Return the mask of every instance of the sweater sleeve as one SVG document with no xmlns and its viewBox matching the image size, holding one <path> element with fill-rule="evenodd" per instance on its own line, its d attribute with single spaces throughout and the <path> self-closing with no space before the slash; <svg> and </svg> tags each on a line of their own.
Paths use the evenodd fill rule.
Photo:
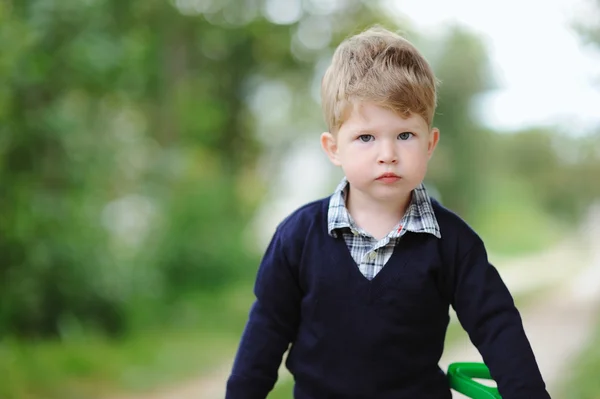
<svg viewBox="0 0 600 399">
<path fill-rule="evenodd" d="M 498 386 L 499 392 L 504 399 L 546 399 L 550 397 L 546 389 L 533 352 L 523 327 L 522 320 L 511 295 L 496 269 L 489 262 L 483 242 L 477 236 L 475 244 L 460 258 L 455 266 L 453 305 L 460 322 L 469 335 L 472 342 L 478 349 Z"/>
<path fill-rule="evenodd" d="M 278 229 L 268 247 L 258 270 L 255 286 L 256 300 L 251 309 L 248 321 L 242 336 L 231 374 L 227 382 L 226 399 L 265 399 L 274 386 L 283 355 L 296 335 L 299 321 L 301 294 L 294 265 L 289 263 L 280 229 Z"/>
</svg>

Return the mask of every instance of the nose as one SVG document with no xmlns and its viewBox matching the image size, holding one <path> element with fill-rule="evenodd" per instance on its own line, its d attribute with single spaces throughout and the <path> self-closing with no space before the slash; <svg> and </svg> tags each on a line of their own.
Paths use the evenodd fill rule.
<svg viewBox="0 0 600 399">
<path fill-rule="evenodd" d="M 394 144 L 385 142 L 381 144 L 380 150 L 378 156 L 378 164 L 398 164 L 398 157 L 396 149 Z"/>
</svg>

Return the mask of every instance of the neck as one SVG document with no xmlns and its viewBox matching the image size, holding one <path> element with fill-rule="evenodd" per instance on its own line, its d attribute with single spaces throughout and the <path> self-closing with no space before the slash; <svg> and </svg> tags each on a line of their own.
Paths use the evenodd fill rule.
<svg viewBox="0 0 600 399">
<path fill-rule="evenodd" d="M 389 233 L 400 221 L 404 215 L 411 201 L 412 193 L 408 193 L 405 197 L 395 199 L 392 201 L 379 201 L 366 197 L 361 192 L 350 189 L 347 195 L 346 206 L 350 214 L 357 224 L 362 228 L 378 239 L 383 237 Z"/>
</svg>

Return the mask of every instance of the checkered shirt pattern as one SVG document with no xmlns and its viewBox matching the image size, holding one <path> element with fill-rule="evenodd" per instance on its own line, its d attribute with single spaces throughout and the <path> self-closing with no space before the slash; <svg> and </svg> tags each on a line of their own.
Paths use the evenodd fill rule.
<svg viewBox="0 0 600 399">
<path fill-rule="evenodd" d="M 410 204 L 402 219 L 390 233 L 379 241 L 357 225 L 346 208 L 346 197 L 349 185 L 348 180 L 344 177 L 331 197 L 328 210 L 328 232 L 333 237 L 337 237 L 341 233 L 353 258 L 358 266 L 360 271 L 367 279 L 372 280 L 388 261 L 393 253 L 394 248 L 406 231 L 418 233 L 429 233 L 441 239 L 440 229 L 436 219 L 430 198 L 423 183 L 414 190 Z"/>
</svg>

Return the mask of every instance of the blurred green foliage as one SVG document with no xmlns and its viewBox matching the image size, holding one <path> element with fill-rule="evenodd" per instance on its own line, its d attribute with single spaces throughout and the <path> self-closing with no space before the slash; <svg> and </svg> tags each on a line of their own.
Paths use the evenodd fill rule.
<svg viewBox="0 0 600 399">
<path fill-rule="evenodd" d="M 239 283 L 247 292 L 257 266 L 259 253 L 247 236 L 247 227 L 279 167 L 261 168 L 261 160 L 273 159 L 272 166 L 283 161 L 298 132 L 317 132 L 324 127 L 315 93 L 323 68 L 336 44 L 345 37 L 376 22 L 401 31 L 423 49 L 441 79 L 439 107 L 434 121 L 443 134 L 427 180 L 443 202 L 477 227 L 495 252 L 515 252 L 541 248 L 559 238 L 558 223 L 574 225 L 600 193 L 600 187 L 592 183 L 600 171 L 599 135 L 576 139 L 556 131 L 537 129 L 511 133 L 486 130 L 472 113 L 479 96 L 493 87 L 485 48 L 476 36 L 461 27 L 449 28 L 442 40 L 434 42 L 415 33 L 408 21 L 395 20 L 379 3 L 356 0 L 287 2 L 282 9 L 275 0 L 218 1 L 172 0 L 7 0 L 0 2 L 0 242 L 0 367 L 7 380 L 0 379 L 1 398 L 58 396 L 72 388 L 62 377 L 72 376 L 74 381 L 91 380 L 85 391 L 97 380 L 119 385 L 120 378 L 141 363 L 154 383 L 157 370 L 172 375 L 147 358 L 161 341 L 188 341 L 187 359 L 202 359 L 188 364 L 188 371 L 210 361 L 195 355 L 200 351 L 210 352 L 212 339 L 224 330 L 237 338 L 250 298 L 233 307 L 221 304 Z M 172 349 L 184 357 L 187 350 Z"/>
<path fill-rule="evenodd" d="M 252 50 L 261 29 L 271 25 L 258 21 L 249 29 L 220 29 L 200 18 L 186 17 L 164 1 L 132 2 L 108 1 L 4 2 L 2 6 L 2 43 L 10 43 L 3 67 L 4 86 L 0 172 L 4 190 L 0 198 L 1 224 L 0 333 L 30 336 L 59 334 L 69 320 L 116 334 L 126 330 L 128 305 L 148 296 L 161 301 L 175 296 L 183 279 L 196 289 L 211 287 L 237 275 L 248 258 L 243 250 L 231 250 L 240 243 L 240 227 L 248 218 L 253 201 L 236 190 L 241 178 L 254 180 L 252 173 L 239 173 L 258 154 L 252 135 L 248 133 L 241 91 L 247 73 L 267 61 L 254 56 Z M 222 48 L 235 54 L 236 62 L 227 57 L 209 57 L 202 54 L 204 37 L 222 36 Z M 287 53 L 280 53 L 277 62 L 285 65 Z"/>
<path fill-rule="evenodd" d="M 114 339 L 90 331 L 70 330 L 70 335 L 61 341 L 51 340 L 23 340 L 12 338 L 0 340 L 0 397 L 26 399 L 41 398 L 48 399 L 113 397 L 116 391 L 132 392 L 137 391 L 143 392 L 184 379 L 192 379 L 203 373 L 210 373 L 215 366 L 221 366 L 222 357 L 233 357 L 241 329 L 245 324 L 248 306 L 252 299 L 250 285 L 235 285 L 218 294 L 198 294 L 170 308 L 169 316 L 151 327 L 130 332 Z"/>
<path fill-rule="evenodd" d="M 598 377 L 598 370 L 600 370 L 600 319 L 586 346 L 571 362 L 572 370 L 561 384 L 558 398 L 573 399 L 597 399 L 600 395 L 600 380 Z"/>
<path fill-rule="evenodd" d="M 561 383 L 558 397 L 572 399 L 594 399 L 600 397 L 600 380 L 597 375 L 600 368 L 600 317 L 596 316 L 596 325 L 585 345 L 580 350 L 578 354 L 569 360 L 569 367 L 571 371 Z M 573 151 L 572 146 L 568 154 L 579 153 L 580 162 L 574 162 L 575 167 L 579 168 L 578 173 L 580 188 L 585 196 L 596 189 L 597 184 L 588 184 L 598 180 L 598 170 L 596 166 L 598 155 L 597 147 L 594 142 L 589 142 L 590 138 L 578 143 L 580 147 L 576 147 L 577 151 Z M 600 24 L 596 17 L 600 15 L 600 1 L 594 0 L 587 4 L 591 7 L 585 21 L 577 20 L 575 24 L 584 41 L 600 51 Z M 585 198 L 578 198 L 577 206 L 585 206 Z M 562 198 L 562 202 L 569 202 L 568 199 Z M 569 177 L 564 176 L 563 181 Z M 597 303 L 592 305 L 598 307 Z M 600 265 L 593 265 L 599 268 Z M 555 199 L 560 201 L 560 197 Z"/>
<path fill-rule="evenodd" d="M 342 24 L 320 48 L 295 50 L 290 45 L 304 20 L 280 25 L 258 15 L 258 9 L 269 5 L 250 1 L 245 8 L 232 1 L 206 3 L 204 13 L 196 2 L 134 1 L 107 0 L 46 2 L 3 1 L 0 16 L 0 42 L 5 43 L 1 73 L 5 82 L 1 108 L 0 177 L 4 184 L 0 201 L 1 227 L 0 335 L 55 336 L 74 325 L 100 330 L 113 335 L 125 332 L 135 318 L 140 324 L 164 317 L 171 303 L 187 292 L 214 290 L 253 274 L 257 256 L 243 244 L 245 228 L 266 187 L 257 170 L 257 161 L 262 149 L 255 133 L 256 122 L 249 103 L 256 81 L 278 79 L 295 86 L 295 94 L 305 102 L 312 95 L 305 83 L 311 80 L 315 61 L 329 50 L 330 42 L 343 36 Z M 326 17 L 374 23 L 375 10 L 356 1 Z M 146 321 L 138 315 L 147 303 L 154 306 Z M 307 18 L 326 18 L 309 14 Z"/>
</svg>

